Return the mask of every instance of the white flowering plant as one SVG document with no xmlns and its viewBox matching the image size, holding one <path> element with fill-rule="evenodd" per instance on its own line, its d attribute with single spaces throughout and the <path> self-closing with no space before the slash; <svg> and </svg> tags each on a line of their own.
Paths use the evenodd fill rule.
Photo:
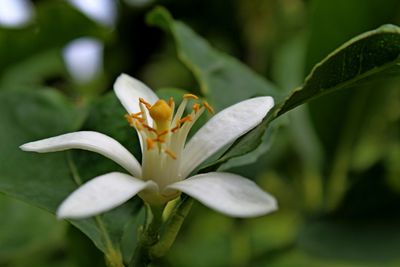
<svg viewBox="0 0 400 267">
<path fill-rule="evenodd" d="M 380 103 L 365 86 L 384 74 L 397 74 L 400 52 L 400 29 L 393 25 L 386 25 L 353 38 L 328 55 L 314 67 L 302 83 L 299 74 L 293 71 L 301 60 L 298 51 L 305 45 L 297 39 L 293 47 L 279 46 L 273 67 L 284 71 L 271 74 L 275 83 L 270 82 L 236 59 L 217 50 L 182 22 L 173 19 L 166 9 L 158 7 L 147 14 L 147 24 L 164 30 L 171 37 L 177 54 L 159 57 L 157 44 L 152 38 L 162 38 L 160 32 L 153 32 L 146 27 L 139 31 L 130 50 L 118 45 L 133 40 L 115 38 L 125 30 L 111 20 L 96 30 L 88 26 L 86 17 L 79 18 L 89 29 L 75 27 L 76 12 L 67 23 L 53 26 L 54 15 L 44 18 L 42 14 L 64 14 L 65 8 L 79 5 L 53 2 L 47 12 L 38 13 L 38 24 L 32 36 L 45 38 L 38 43 L 26 38 L 32 47 L 52 46 L 57 53 L 42 53 L 27 63 L 11 67 L 0 76 L 0 121 L 3 129 L 0 133 L 0 193 L 23 200 L 54 215 L 11 204 L 0 204 L 3 224 L 0 230 L 0 266 L 64 266 L 87 266 L 130 267 L 139 266 L 255 266 L 312 265 L 302 253 L 306 250 L 309 256 L 320 251 L 339 258 L 350 250 L 352 258 L 357 258 L 357 251 L 336 241 L 359 236 L 362 241 L 351 247 L 360 248 L 384 241 L 365 242 L 371 235 L 365 234 L 367 226 L 355 229 L 334 220 L 350 210 L 345 203 L 353 201 L 349 194 L 354 185 L 348 178 L 352 173 L 374 175 L 383 169 L 394 189 L 398 170 L 389 162 L 397 162 L 398 134 L 386 134 L 379 142 L 392 144 L 385 146 L 376 146 L 376 133 L 386 125 L 392 125 L 398 117 L 398 89 L 388 89 L 393 95 Z M 344 101 L 324 101 L 310 117 L 305 107 L 288 112 L 317 97 L 337 90 L 362 87 L 349 102 L 352 111 L 340 135 L 337 121 L 345 117 L 339 110 L 329 119 L 322 119 L 333 105 L 345 109 Z M 13 254 L 10 246 L 2 243 L 26 244 L 25 249 Z M 52 251 L 36 263 L 31 255 L 45 250 Z M 74 41 L 62 35 L 63 26 L 73 29 Z M 328 149 L 334 147 L 338 153 L 331 157 L 321 146 L 322 140 Z M 250 53 L 244 61 L 254 63 L 261 59 Z M 30 223 L 21 225 L 14 222 L 23 217 Z M 8 236 L 12 225 L 20 235 Z M 46 88 L 27 90 L 34 83 Z M 385 112 L 373 108 L 369 105 L 385 106 Z M 340 141 L 336 144 L 324 142 L 335 137 Z M 48 38 L 60 31 L 61 39 Z M 176 57 L 185 68 L 176 66 Z M 38 240 L 46 240 L 46 250 Z M 140 62 L 145 56 L 149 56 L 147 63 Z M 322 121 L 324 127 L 312 127 Z M 379 251 L 375 245 L 367 251 Z M 385 195 L 390 200 L 396 199 L 390 194 Z M 378 186 L 372 186 L 373 190 L 383 190 Z M 302 84 L 290 91 L 295 83 Z M 362 217 L 362 207 L 356 215 Z M 364 103 L 369 110 L 361 109 Z"/>
</svg>

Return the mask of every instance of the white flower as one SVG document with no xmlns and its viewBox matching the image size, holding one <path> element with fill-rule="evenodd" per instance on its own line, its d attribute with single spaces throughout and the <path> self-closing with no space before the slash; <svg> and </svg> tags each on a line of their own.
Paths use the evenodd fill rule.
<svg viewBox="0 0 400 267">
<path fill-rule="evenodd" d="M 127 119 L 131 126 L 135 128 L 139 134 L 142 152 L 142 167 L 130 152 L 114 139 L 98 132 L 86 131 L 75 132 L 24 144 L 20 148 L 25 151 L 34 151 L 39 153 L 61 151 L 69 149 L 82 149 L 96 152 L 113 160 L 125 169 L 130 175 L 118 172 L 108 173 L 94 178 L 73 192 L 59 207 L 57 212 L 58 218 L 84 218 L 104 212 L 122 204 L 137 194 L 145 201 L 153 205 L 163 204 L 177 197 L 182 192 L 196 199 L 205 205 L 224 214 L 236 217 L 250 217 L 263 215 L 277 209 L 276 199 L 259 188 L 255 183 L 236 174 L 219 172 L 202 173 L 187 178 L 200 164 L 216 152 L 259 124 L 273 106 L 273 99 L 269 97 L 258 97 L 240 102 L 216 114 L 186 143 L 187 136 L 193 124 L 207 108 L 212 111 L 207 103 L 193 105 L 190 114 L 184 116 L 185 109 L 191 98 L 197 99 L 195 95 L 187 94 L 174 114 L 174 103 L 172 99 L 168 102 L 158 99 L 154 92 L 141 82 L 123 73 L 114 84 L 114 91 L 124 107 L 128 112 Z"/>
</svg>

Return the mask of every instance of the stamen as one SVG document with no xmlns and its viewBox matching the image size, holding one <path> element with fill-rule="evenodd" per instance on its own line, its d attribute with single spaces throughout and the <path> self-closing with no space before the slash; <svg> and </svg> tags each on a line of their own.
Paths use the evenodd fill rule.
<svg viewBox="0 0 400 267">
<path fill-rule="evenodd" d="M 157 138 L 153 139 L 155 141 L 160 143 L 164 143 L 165 142 L 164 138 L 161 138 L 168 133 L 168 130 L 165 130 L 159 133 L 157 133 Z"/>
<path fill-rule="evenodd" d="M 169 156 L 173 159 L 176 160 L 177 158 L 176 154 L 170 150 L 168 149 L 164 149 L 163 151 Z"/>
<path fill-rule="evenodd" d="M 185 94 L 184 93 L 183 98 L 188 99 L 198 99 L 198 96 L 197 96 L 193 94 Z"/>
<path fill-rule="evenodd" d="M 200 105 L 196 103 L 194 104 L 193 104 L 192 108 L 195 112 L 196 113 L 199 111 L 200 107 Z"/>
<path fill-rule="evenodd" d="M 202 102 L 203 105 L 208 111 L 209 112 L 213 114 L 215 113 L 214 109 L 205 101 Z"/>
<path fill-rule="evenodd" d="M 150 110 L 152 106 L 150 103 L 146 102 L 143 98 L 139 98 L 139 102 L 146 106 L 146 108 Z"/>
<path fill-rule="evenodd" d="M 147 149 L 150 150 L 154 148 L 154 143 L 152 139 L 151 138 L 147 138 L 146 141 L 147 145 Z"/>
<path fill-rule="evenodd" d="M 173 129 L 172 127 L 171 132 L 174 133 L 180 128 L 180 124 L 177 124 Z"/>
<path fill-rule="evenodd" d="M 141 125 L 148 130 L 157 134 L 157 131 L 155 129 L 144 123 Z"/>
<path fill-rule="evenodd" d="M 139 122 L 137 121 L 135 121 L 135 128 L 139 131 L 143 130 L 143 128 Z"/>
<path fill-rule="evenodd" d="M 125 114 L 124 117 L 126 119 L 130 126 L 133 126 L 133 119 L 131 115 L 127 114 Z"/>
<path fill-rule="evenodd" d="M 192 119 L 191 115 L 188 115 L 179 120 L 179 125 L 185 122 L 192 121 Z"/>
<path fill-rule="evenodd" d="M 168 130 L 165 130 L 159 133 L 157 133 L 157 136 L 160 137 L 168 133 Z"/>
<path fill-rule="evenodd" d="M 152 139 L 153 141 L 162 144 L 160 143 L 165 143 L 165 140 L 159 137 Z"/>
<path fill-rule="evenodd" d="M 170 97 L 168 101 L 168 104 L 172 110 L 173 106 L 174 108 L 175 103 L 173 97 Z"/>
</svg>

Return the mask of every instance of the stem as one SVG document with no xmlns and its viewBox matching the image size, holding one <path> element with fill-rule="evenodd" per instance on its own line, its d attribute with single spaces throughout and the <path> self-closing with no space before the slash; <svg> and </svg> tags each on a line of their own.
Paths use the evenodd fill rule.
<svg viewBox="0 0 400 267">
<path fill-rule="evenodd" d="M 159 238 L 159 230 L 162 224 L 162 213 L 163 207 L 158 207 L 146 205 L 146 224 L 144 229 L 140 230 L 139 241 L 134 253 L 134 255 L 128 267 L 145 267 L 149 265 L 152 260 L 150 254 L 150 249 L 153 245 L 157 243 Z"/>
<path fill-rule="evenodd" d="M 141 231 L 138 244 L 135 250 L 134 255 L 128 267 L 146 267 L 154 260 L 164 256 L 173 244 L 186 216 L 189 212 L 192 205 L 193 201 L 189 196 L 185 196 L 174 209 L 170 217 L 169 217 L 164 224 L 163 215 L 163 207 L 152 207 L 146 206 L 146 210 L 147 214 L 152 213 L 151 221 L 147 222 L 147 226 Z"/>
<path fill-rule="evenodd" d="M 154 245 L 151 249 L 150 254 L 152 258 L 159 258 L 165 255 L 173 244 L 182 225 L 193 204 L 193 199 L 187 196 L 185 196 L 181 201 L 175 208 L 173 213 L 165 224 L 164 228 L 158 243 Z"/>
</svg>

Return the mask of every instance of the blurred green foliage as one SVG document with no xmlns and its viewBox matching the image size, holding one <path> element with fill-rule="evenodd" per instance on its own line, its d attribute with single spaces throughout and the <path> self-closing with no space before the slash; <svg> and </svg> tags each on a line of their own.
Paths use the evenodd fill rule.
<svg viewBox="0 0 400 267">
<path fill-rule="evenodd" d="M 197 93 L 211 101 L 218 110 L 239 100 L 257 95 L 274 94 L 278 106 L 262 125 L 238 141 L 221 159 L 203 167 L 228 169 L 253 179 L 278 199 L 280 208 L 275 214 L 255 219 L 231 219 L 198 205 L 194 206 L 169 254 L 153 266 L 300 266 L 309 267 L 398 266 L 400 245 L 400 96 L 398 72 L 399 38 L 398 29 L 387 26 L 358 39 L 320 64 L 304 84 L 305 75 L 331 52 L 354 36 L 388 23 L 400 24 L 400 3 L 395 0 L 347 0 L 329 1 L 319 0 L 191 1 L 169 0 L 151 2 L 143 6 L 130 6 L 124 1 L 118 1 L 118 18 L 114 27 L 99 25 L 64 1 L 41 0 L 34 3 L 36 13 L 33 21 L 22 29 L 0 28 L 0 192 L 7 194 L 0 196 L 0 267 L 49 266 L 105 266 L 102 253 L 128 261 L 135 246 L 136 227 L 142 222 L 141 201 L 137 198 L 98 218 L 71 222 L 80 232 L 49 214 L 80 183 L 105 172 L 120 168 L 97 154 L 81 151 L 41 155 L 35 155 L 19 151 L 18 146 L 26 142 L 80 129 L 100 131 L 118 140 L 139 158 L 138 143 L 134 132 L 123 119 L 124 111 L 111 91 L 114 79 L 121 72 L 128 73 L 159 89 L 162 95 L 179 92 L 178 88 Z M 68 42 L 83 36 L 95 37 L 104 44 L 104 65 L 101 74 L 85 84 L 76 83 L 63 64 L 62 50 Z M 329 91 L 339 88 L 348 88 L 318 98 L 281 116 L 285 112 L 321 93 L 319 89 Z M 146 16 L 158 3 L 164 5 L 179 22 L 175 21 L 164 10 L 153 11 L 147 18 L 152 27 L 146 23 Z M 282 98 L 296 87 L 302 89 L 286 102 Z M 249 155 L 232 159 L 260 145 Z M 74 172 L 79 173 L 83 181 L 74 180 Z M 37 207 L 21 203 L 13 197 L 30 203 Z"/>
</svg>

